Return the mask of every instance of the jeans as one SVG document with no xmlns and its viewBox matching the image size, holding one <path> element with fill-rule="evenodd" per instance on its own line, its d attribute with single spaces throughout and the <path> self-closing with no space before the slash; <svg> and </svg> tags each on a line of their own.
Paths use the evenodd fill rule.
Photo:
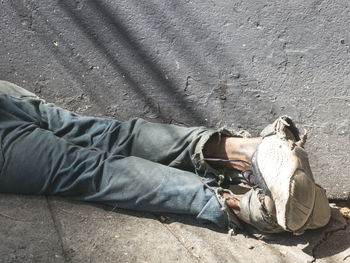
<svg viewBox="0 0 350 263">
<path fill-rule="evenodd" d="M 134 119 L 124 122 L 111 119 L 81 116 L 44 101 L 28 91 L 8 82 L 0 81 L 0 192 L 7 193 L 53 195 L 68 196 L 78 200 L 98 202 L 121 208 L 158 213 L 172 213 L 189 215 L 201 221 L 211 222 L 223 228 L 237 226 L 238 220 L 226 206 L 219 193 L 220 189 L 218 183 L 219 173 L 227 177 L 230 172 L 214 169 L 203 160 L 203 148 L 207 140 L 214 134 L 235 135 L 226 129 L 214 130 L 203 127 L 188 128 L 165 124 L 150 123 L 142 119 Z"/>
</svg>

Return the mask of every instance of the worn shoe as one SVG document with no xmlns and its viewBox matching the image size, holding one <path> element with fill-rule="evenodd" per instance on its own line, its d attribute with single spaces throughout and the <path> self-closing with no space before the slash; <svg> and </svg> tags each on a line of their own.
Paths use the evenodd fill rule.
<svg viewBox="0 0 350 263">
<path fill-rule="evenodd" d="M 307 135 L 301 136 L 298 130 L 290 117 L 286 116 L 282 116 L 262 131 L 261 135 L 263 139 L 257 150 L 252 157 L 252 166 L 253 172 L 258 181 L 258 185 L 263 189 L 265 194 L 269 195 L 275 203 L 276 209 L 276 216 L 278 224 L 285 230 L 298 234 L 302 233 L 305 229 L 313 227 L 320 227 L 328 222 L 330 213 L 327 199 L 323 189 L 315 184 L 309 163 L 307 154 L 303 147 Z M 319 215 L 315 215 L 314 209 L 315 205 L 322 207 L 323 212 Z M 320 216 L 324 217 L 321 220 L 315 219 Z M 318 222 L 315 223 L 313 219 Z"/>
</svg>

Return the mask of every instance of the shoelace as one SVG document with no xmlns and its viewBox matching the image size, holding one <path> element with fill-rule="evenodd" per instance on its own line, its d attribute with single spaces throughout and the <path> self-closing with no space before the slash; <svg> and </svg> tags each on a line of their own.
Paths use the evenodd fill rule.
<svg viewBox="0 0 350 263">
<path fill-rule="evenodd" d="M 242 175 L 248 185 L 254 187 L 259 187 L 259 183 L 257 179 L 252 170 L 246 170 L 241 172 Z M 238 163 L 239 162 L 251 165 L 251 163 L 240 159 L 230 159 L 212 158 L 204 158 L 202 159 L 207 161 L 211 161 L 218 162 L 216 161 L 228 162 L 234 162 Z"/>
<path fill-rule="evenodd" d="M 252 170 L 244 170 L 246 171 L 242 171 L 241 174 L 245 180 L 248 185 L 254 188 L 259 187 L 259 183 L 257 179 Z"/>
</svg>

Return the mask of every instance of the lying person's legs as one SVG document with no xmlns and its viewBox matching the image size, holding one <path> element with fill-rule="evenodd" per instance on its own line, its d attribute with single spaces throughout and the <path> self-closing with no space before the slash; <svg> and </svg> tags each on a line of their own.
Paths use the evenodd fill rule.
<svg viewBox="0 0 350 263">
<path fill-rule="evenodd" d="M 122 123 L 114 120 L 80 116 L 38 99 L 35 95 L 15 86 L 9 86 L 4 82 L 0 82 L 0 130 L 1 149 L 5 155 L 0 180 L 0 191 L 6 192 L 23 193 L 55 194 L 68 195 L 81 200 L 99 201 L 120 207 L 153 212 L 167 212 L 187 214 L 225 226 L 239 223 L 232 212 L 236 214 L 244 221 L 254 225 L 261 230 L 269 232 L 277 232 L 282 230 L 277 223 L 275 215 L 275 204 L 265 185 L 253 183 L 257 188 L 251 190 L 242 197 L 216 187 L 225 179 L 234 184 L 237 173 L 232 176 L 232 171 L 239 170 L 243 171 L 250 170 L 252 157 L 262 138 L 231 138 L 239 134 L 224 129 L 210 130 L 204 127 L 185 128 L 172 125 L 156 124 L 137 119 Z M 319 191 L 321 202 L 315 202 L 315 207 L 321 204 L 326 204 L 325 194 Z M 326 220 L 321 223 L 308 220 L 307 226 L 320 227 Z M 257 181 L 248 171 L 247 182 Z M 195 172 L 204 172 L 204 178 L 183 170 Z M 215 187 L 211 187 L 204 182 L 211 182 Z M 175 169 L 168 166 L 182 169 Z"/>
</svg>

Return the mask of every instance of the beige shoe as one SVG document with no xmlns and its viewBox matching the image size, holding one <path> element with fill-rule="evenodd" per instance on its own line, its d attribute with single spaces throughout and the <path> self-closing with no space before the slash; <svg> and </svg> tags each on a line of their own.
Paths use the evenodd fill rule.
<svg viewBox="0 0 350 263">
<path fill-rule="evenodd" d="M 307 154 L 303 147 L 305 142 L 306 136 L 301 137 L 298 130 L 289 116 L 282 116 L 276 120 L 273 124 L 266 127 L 261 134 L 264 138 L 252 158 L 252 166 L 254 175 L 258 178 L 259 185 L 264 191 L 268 195 L 274 200 L 276 209 L 276 216 L 278 224 L 285 230 L 300 234 L 306 229 L 322 226 L 328 222 L 330 213 L 328 202 L 324 190 L 315 184 L 309 163 Z M 317 211 L 313 211 L 315 206 L 322 206 L 322 212 L 317 215 Z"/>
</svg>

